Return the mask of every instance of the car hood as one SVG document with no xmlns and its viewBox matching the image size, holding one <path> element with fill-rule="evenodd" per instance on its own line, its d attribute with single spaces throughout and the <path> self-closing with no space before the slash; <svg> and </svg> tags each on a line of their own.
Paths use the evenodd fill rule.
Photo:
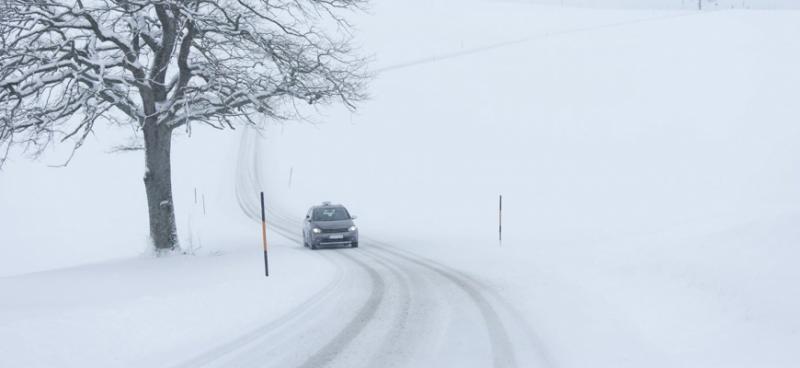
<svg viewBox="0 0 800 368">
<path fill-rule="evenodd" d="M 349 220 L 333 221 L 312 221 L 312 225 L 321 229 L 337 229 L 348 228 L 354 224 L 352 220 L 348 219 Z"/>
</svg>

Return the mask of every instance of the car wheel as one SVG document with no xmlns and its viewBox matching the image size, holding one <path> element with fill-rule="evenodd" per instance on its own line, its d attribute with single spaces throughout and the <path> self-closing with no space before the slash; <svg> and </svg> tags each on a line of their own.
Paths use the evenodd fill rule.
<svg viewBox="0 0 800 368">
<path fill-rule="evenodd" d="M 317 250 L 318 248 L 319 247 L 315 244 L 313 242 L 310 246 L 311 249 L 313 250 Z"/>
<path fill-rule="evenodd" d="M 304 247 L 308 247 L 308 242 L 307 244 L 305 233 L 303 233 L 302 236 L 303 241 L 303 245 Z"/>
<path fill-rule="evenodd" d="M 357 242 L 352 242 L 351 245 L 352 248 L 358 248 L 358 242 L 356 241 Z"/>
</svg>

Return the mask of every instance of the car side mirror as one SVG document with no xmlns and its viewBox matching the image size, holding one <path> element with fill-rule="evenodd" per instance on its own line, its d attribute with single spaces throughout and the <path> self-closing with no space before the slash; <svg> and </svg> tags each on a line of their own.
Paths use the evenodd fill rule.
<svg viewBox="0 0 800 368">
<path fill-rule="evenodd" d="M 351 220 L 354 220 L 358 218 L 357 216 L 351 216 Z"/>
</svg>

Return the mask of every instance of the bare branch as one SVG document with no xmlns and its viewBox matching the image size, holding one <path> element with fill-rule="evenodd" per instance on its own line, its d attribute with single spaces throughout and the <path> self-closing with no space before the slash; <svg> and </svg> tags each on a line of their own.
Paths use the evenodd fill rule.
<svg viewBox="0 0 800 368">
<path fill-rule="evenodd" d="M 0 4 L 0 168 L 12 146 L 20 145 L 35 155 L 53 141 L 70 141 L 78 148 L 99 121 L 114 122 L 121 118 L 140 127 L 153 123 L 172 129 L 195 121 L 219 129 L 232 129 L 237 124 L 256 124 L 256 115 L 274 120 L 297 117 L 293 101 L 301 100 L 309 104 L 340 102 L 351 109 L 364 97 L 365 60 L 356 56 L 350 46 L 350 26 L 344 18 L 345 12 L 362 6 L 364 0 L 84 0 L 3 0 Z"/>
</svg>

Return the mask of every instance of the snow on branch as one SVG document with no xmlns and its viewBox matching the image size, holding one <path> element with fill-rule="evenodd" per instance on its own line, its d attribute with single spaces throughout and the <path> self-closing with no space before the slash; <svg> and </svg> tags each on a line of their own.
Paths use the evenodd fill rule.
<svg viewBox="0 0 800 368">
<path fill-rule="evenodd" d="M 69 140 L 78 148 L 97 122 L 125 120 L 139 129 L 148 124 L 158 124 L 172 129 L 193 122 L 205 123 L 217 128 L 233 127 L 237 123 L 253 123 L 253 114 L 283 120 L 294 116 L 291 100 L 302 100 L 310 104 L 339 102 L 351 108 L 362 98 L 365 80 L 364 60 L 353 53 L 346 13 L 364 5 L 363 0 L 81 0 L 0 0 L 0 167 L 11 146 L 23 145 L 37 155 L 51 142 Z"/>
</svg>

